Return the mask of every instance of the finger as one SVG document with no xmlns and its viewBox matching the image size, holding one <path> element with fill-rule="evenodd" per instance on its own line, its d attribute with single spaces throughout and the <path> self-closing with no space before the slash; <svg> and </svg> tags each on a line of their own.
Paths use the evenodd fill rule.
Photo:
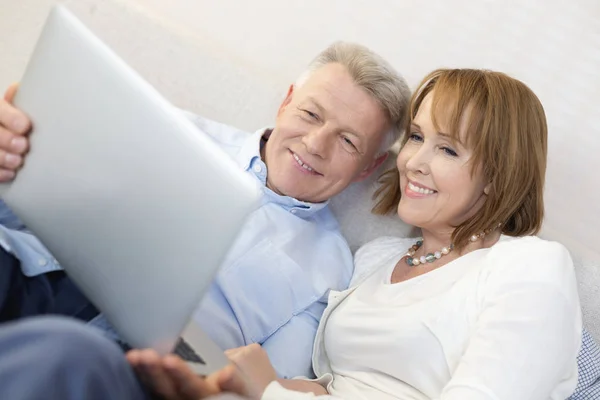
<svg viewBox="0 0 600 400">
<path fill-rule="evenodd" d="M 168 399 L 176 398 L 176 388 L 173 382 L 163 368 L 160 356 L 154 350 L 142 350 L 140 353 L 140 359 L 139 363 L 140 369 L 145 377 L 150 388 L 156 393 Z"/>
<path fill-rule="evenodd" d="M 142 359 L 141 354 L 143 353 L 139 350 L 131 350 L 126 353 L 125 357 L 131 366 L 134 370 L 138 378 L 142 383 L 144 387 L 148 388 L 150 390 L 154 393 L 159 393 L 160 388 L 155 388 L 155 385 L 151 376 L 147 373 L 142 364 Z"/>
<path fill-rule="evenodd" d="M 253 394 L 249 393 L 248 386 L 241 371 L 234 365 L 230 364 L 219 372 L 219 373 L 216 377 L 217 382 L 221 390 L 238 394 L 242 396 L 250 396 Z"/>
<path fill-rule="evenodd" d="M 15 171 L 11 170 L 3 169 L 0 168 L 0 183 L 5 183 L 13 180 L 15 176 Z"/>
<path fill-rule="evenodd" d="M 27 115 L 6 101 L 0 101 L 0 125 L 1 125 L 12 131 L 16 134 L 22 135 L 27 133 L 31 128 L 31 123 Z"/>
<path fill-rule="evenodd" d="M 140 357 L 141 351 L 137 349 L 132 349 L 134 350 L 129 350 L 125 355 L 125 357 L 131 366 L 135 368 L 136 367 L 140 365 Z"/>
<path fill-rule="evenodd" d="M 18 135 L 7 129 L 1 126 L 0 127 L 0 149 L 16 154 L 23 155 L 28 149 L 30 147 L 26 136 Z"/>
<path fill-rule="evenodd" d="M 14 83 L 10 85 L 9 86 L 5 93 L 4 98 L 7 102 L 12 103 L 17 92 L 18 91 L 19 83 Z"/>
<path fill-rule="evenodd" d="M 0 150 L 0 165 L 3 169 L 12 170 L 17 170 L 21 166 L 23 162 L 23 158 L 21 156 L 10 153 Z"/>
<path fill-rule="evenodd" d="M 187 399 L 194 400 L 214 395 L 219 393 L 220 389 L 216 383 L 212 383 L 197 375 L 193 372 L 186 362 L 178 357 L 172 355 L 168 355 L 163 360 L 163 365 L 167 373 L 170 377 L 176 388 L 177 392 L 182 399 Z"/>
<path fill-rule="evenodd" d="M 225 354 L 229 359 L 234 358 L 238 356 L 244 352 L 245 346 L 243 347 L 234 348 L 230 349 L 224 351 Z"/>
<path fill-rule="evenodd" d="M 256 343 L 252 343 L 252 344 L 239 347 L 235 348 L 229 349 L 224 352 L 227 357 L 231 359 L 236 359 L 252 353 L 261 349 L 260 345 Z"/>
</svg>

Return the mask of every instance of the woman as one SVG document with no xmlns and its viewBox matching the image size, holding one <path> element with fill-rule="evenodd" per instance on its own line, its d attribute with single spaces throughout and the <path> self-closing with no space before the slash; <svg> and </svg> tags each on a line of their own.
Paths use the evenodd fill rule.
<svg viewBox="0 0 600 400">
<path fill-rule="evenodd" d="M 256 345 L 229 352 L 234 364 L 203 381 L 182 370 L 180 361 L 167 356 L 161 367 L 172 383 L 156 390 L 176 398 L 178 394 L 206 395 L 227 389 L 254 399 L 303 399 L 318 395 L 347 399 L 528 399 L 566 399 L 577 385 L 577 356 L 581 339 L 581 318 L 573 264 L 564 246 L 532 236 L 541 228 L 543 213 L 543 190 L 546 165 L 547 129 L 543 108 L 536 96 L 523 83 L 499 73 L 475 70 L 437 70 L 426 77 L 412 98 L 408 128 L 397 161 L 397 170 L 384 173 L 375 211 L 383 214 L 395 208 L 403 221 L 422 229 L 422 239 L 380 238 L 362 247 L 356 254 L 354 279 L 349 290 L 331 294 L 315 340 L 313 363 L 317 381 L 277 381 L 265 353 Z M 133 352 L 128 358 L 143 376 L 157 378 L 157 370 L 147 369 L 148 354 Z"/>
</svg>

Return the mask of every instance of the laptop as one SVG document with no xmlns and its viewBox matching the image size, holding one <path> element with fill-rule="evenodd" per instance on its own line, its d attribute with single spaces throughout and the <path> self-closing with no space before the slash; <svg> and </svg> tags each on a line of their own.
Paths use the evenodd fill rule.
<svg viewBox="0 0 600 400">
<path fill-rule="evenodd" d="M 244 172 L 213 142 L 118 57 L 63 6 L 55 6 L 50 13 L 26 70 L 14 103 L 31 117 L 34 126 L 31 136 L 31 150 L 22 169 L 12 183 L 0 185 L 0 196 L 52 253 L 71 278 L 106 317 L 123 340 L 133 348 L 153 348 L 163 355 L 175 350 L 186 357 L 197 374 L 208 374 L 226 365 L 227 360 L 222 351 L 191 318 L 246 218 L 258 206 L 261 193 L 258 183 Z"/>
</svg>

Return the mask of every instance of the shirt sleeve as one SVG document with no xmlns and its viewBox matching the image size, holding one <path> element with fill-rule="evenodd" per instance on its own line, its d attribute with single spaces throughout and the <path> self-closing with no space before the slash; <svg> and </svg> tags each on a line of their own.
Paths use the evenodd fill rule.
<svg viewBox="0 0 600 400">
<path fill-rule="evenodd" d="M 0 224 L 9 229 L 18 230 L 25 230 L 26 228 L 22 222 L 10 209 L 3 200 L 0 199 Z"/>
<path fill-rule="evenodd" d="M 577 356 L 581 340 L 581 316 L 572 261 L 566 249 L 558 244 L 537 239 L 525 242 L 526 246 L 513 246 L 502 250 L 482 288 L 480 310 L 475 329 L 469 341 L 468 346 L 450 380 L 440 396 L 439 400 L 500 400 L 565 399 L 574 391 L 577 380 Z"/>
<path fill-rule="evenodd" d="M 32 234 L 26 231 L 13 229 L 0 225 L 0 246 L 6 251 L 14 255 L 20 262 L 21 268 L 24 275 L 31 277 L 53 271 L 61 270 L 62 268 L 42 243 Z"/>
<path fill-rule="evenodd" d="M 268 355 L 271 362 L 278 374 L 282 378 L 289 379 L 300 376 L 310 378 L 314 376 L 312 368 L 312 353 L 315 336 L 321 316 L 326 305 L 324 302 L 320 301 L 312 304 L 309 308 L 294 316 L 274 334 L 265 340 L 261 345 Z"/>
</svg>

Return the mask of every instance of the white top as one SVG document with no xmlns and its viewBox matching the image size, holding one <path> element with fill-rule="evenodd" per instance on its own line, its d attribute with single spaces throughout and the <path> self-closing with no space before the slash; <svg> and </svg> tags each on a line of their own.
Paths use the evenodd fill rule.
<svg viewBox="0 0 600 400">
<path fill-rule="evenodd" d="M 503 236 L 492 248 L 474 251 L 431 272 L 397 284 L 390 283 L 391 271 L 415 239 L 380 238 L 362 247 L 356 254 L 355 274 L 349 290 L 332 293 L 317 334 L 313 357 L 315 373 L 331 395 L 318 398 L 360 399 L 527 400 L 564 399 L 571 395 L 577 385 L 577 357 L 581 341 L 581 316 L 574 270 L 569 253 L 562 245 L 534 237 L 512 238 Z M 263 396 L 263 400 L 312 398 L 312 394 L 291 392 L 272 382 Z"/>
</svg>

